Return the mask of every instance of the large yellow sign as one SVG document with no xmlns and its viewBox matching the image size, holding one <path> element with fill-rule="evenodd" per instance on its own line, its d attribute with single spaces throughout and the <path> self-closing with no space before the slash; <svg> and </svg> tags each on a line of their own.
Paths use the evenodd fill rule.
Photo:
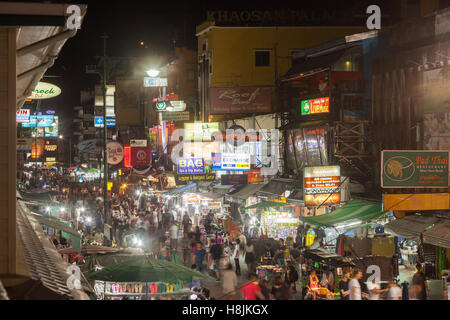
<svg viewBox="0 0 450 320">
<path fill-rule="evenodd" d="M 436 193 L 414 194 L 384 194 L 384 210 L 389 211 L 404 211 L 427 210 L 450 210 L 450 193 Z"/>
</svg>

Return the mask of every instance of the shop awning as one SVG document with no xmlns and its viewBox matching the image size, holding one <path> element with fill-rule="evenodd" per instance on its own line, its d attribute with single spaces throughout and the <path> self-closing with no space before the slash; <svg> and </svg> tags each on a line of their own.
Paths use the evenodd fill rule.
<svg viewBox="0 0 450 320">
<path fill-rule="evenodd" d="M 227 194 L 229 189 L 233 187 L 233 185 L 217 185 L 213 186 L 213 192 L 218 193 L 224 195 L 226 195 Z"/>
<path fill-rule="evenodd" d="M 209 199 L 219 199 L 224 197 L 224 195 L 218 193 L 212 192 L 206 192 L 204 193 L 200 193 L 199 195 L 203 197 L 205 197 Z"/>
<path fill-rule="evenodd" d="M 443 220 L 433 225 L 435 226 L 427 230 L 423 234 L 423 239 L 424 243 L 432 244 L 436 246 L 450 249 L 450 220 Z"/>
<path fill-rule="evenodd" d="M 253 205 L 249 206 L 243 209 L 246 210 L 257 209 L 261 209 L 274 208 L 281 207 L 289 205 L 290 204 L 278 202 L 264 201 Z"/>
<path fill-rule="evenodd" d="M 397 219 L 388 223 L 384 226 L 387 233 L 393 234 L 407 239 L 414 239 L 419 238 L 420 234 L 422 233 L 430 227 L 437 223 L 440 219 L 434 217 L 411 215 L 412 216 L 407 216 L 401 219 Z"/>
<path fill-rule="evenodd" d="M 45 216 L 34 213 L 32 213 L 34 218 L 35 218 L 43 225 L 59 230 L 63 231 L 77 238 L 81 238 L 81 235 L 70 227 L 70 226 L 63 222 L 59 219 L 51 216 Z"/>
<path fill-rule="evenodd" d="M 245 200 L 249 197 L 253 195 L 266 185 L 267 184 L 249 184 L 245 186 L 240 190 L 233 194 L 227 195 L 230 197 L 239 198 L 237 199 Z"/>
<path fill-rule="evenodd" d="M 302 76 L 306 76 L 309 74 L 313 74 L 317 72 L 324 71 L 338 61 L 345 54 L 353 48 L 345 47 L 342 49 L 333 51 L 327 54 L 323 54 L 314 56 L 307 56 L 301 59 L 297 59 L 294 61 L 292 66 L 284 76 L 283 75 L 282 81 L 286 81 L 301 77 Z"/>
<path fill-rule="evenodd" d="M 277 178 L 279 179 L 273 179 L 268 183 L 261 188 L 258 192 L 258 194 L 265 195 L 265 196 L 269 195 L 281 196 L 286 190 L 292 191 L 300 187 L 301 187 L 301 182 L 297 180 L 289 179 L 283 179 Z"/>
<path fill-rule="evenodd" d="M 355 221 L 368 221 L 377 218 L 383 214 L 381 203 L 364 200 L 354 199 L 349 202 L 343 206 L 330 213 L 312 217 L 299 217 L 299 219 L 306 223 L 313 225 L 320 226 L 324 226 L 333 227 L 345 223 Z"/>
<path fill-rule="evenodd" d="M 191 183 L 193 184 L 190 184 L 170 190 L 162 194 L 165 195 L 173 195 L 181 193 L 194 188 L 198 185 L 195 183 Z"/>
</svg>

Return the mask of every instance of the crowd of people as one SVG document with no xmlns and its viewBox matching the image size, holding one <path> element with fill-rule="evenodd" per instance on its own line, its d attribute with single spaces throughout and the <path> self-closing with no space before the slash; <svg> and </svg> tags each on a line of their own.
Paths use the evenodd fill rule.
<svg viewBox="0 0 450 320">
<path fill-rule="evenodd" d="M 316 263 L 302 256 L 302 241 L 287 241 L 280 239 L 276 243 L 265 241 L 261 250 L 261 239 L 252 239 L 243 227 L 233 237 L 216 226 L 221 225 L 212 211 L 195 222 L 192 216 L 178 207 L 170 207 L 149 197 L 136 186 L 122 189 L 118 192 L 110 194 L 111 204 L 111 232 L 108 243 L 104 243 L 105 238 L 104 231 L 103 192 L 101 186 L 91 183 L 72 183 L 62 178 L 55 170 L 40 171 L 40 177 L 35 180 L 35 187 L 57 191 L 56 199 L 62 206 L 66 207 L 65 216 L 82 235 L 84 244 L 110 245 L 114 247 L 133 247 L 140 248 L 156 258 L 184 265 L 197 271 L 210 274 L 220 284 L 222 291 L 221 299 L 268 300 L 291 300 L 296 294 L 305 299 L 317 299 L 316 288 L 326 288 L 331 292 L 339 292 L 341 300 L 378 300 L 382 298 L 393 300 L 409 299 L 426 300 L 428 289 L 422 267 L 419 263 L 411 285 L 405 282 L 400 285 L 394 282 L 389 283 L 387 287 L 381 288 L 380 279 L 374 279 L 366 283 L 363 291 L 361 284 L 363 273 L 360 269 L 342 270 L 341 279 L 337 284 L 335 278 L 336 270 L 322 266 L 319 271 Z M 269 281 L 257 276 L 257 265 L 258 261 L 279 266 L 283 271 Z M 70 246 L 69 240 L 54 236 L 50 238 L 57 248 Z M 23 173 L 18 177 L 25 186 L 29 186 L 30 177 Z M 241 270 L 241 261 L 246 264 L 246 274 Z M 198 283 L 192 287 L 197 290 L 204 290 Z M 249 278 L 242 284 L 242 278 Z"/>
</svg>

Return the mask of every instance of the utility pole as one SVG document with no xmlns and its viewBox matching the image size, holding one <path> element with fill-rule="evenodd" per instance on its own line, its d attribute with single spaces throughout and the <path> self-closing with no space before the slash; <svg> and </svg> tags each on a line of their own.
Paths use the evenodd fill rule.
<svg viewBox="0 0 450 320">
<path fill-rule="evenodd" d="M 103 152 L 104 180 L 103 192 L 104 198 L 104 225 L 109 224 L 108 197 L 108 172 L 107 149 L 107 133 L 106 112 L 106 108 L 107 72 L 106 42 L 107 38 L 106 34 L 102 36 L 104 46 L 103 47 L 104 50 L 103 55 L 103 131 L 104 135 Z M 104 241 L 109 243 L 109 239 L 104 235 Z"/>
</svg>

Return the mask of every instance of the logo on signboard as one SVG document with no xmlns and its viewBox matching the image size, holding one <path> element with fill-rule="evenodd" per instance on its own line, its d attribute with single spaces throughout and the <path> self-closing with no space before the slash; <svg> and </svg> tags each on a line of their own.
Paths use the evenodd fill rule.
<svg viewBox="0 0 450 320">
<path fill-rule="evenodd" d="M 319 98 L 306 100 L 302 100 L 301 103 L 301 115 L 308 115 L 313 114 L 328 113 L 329 111 L 329 97 L 323 97 Z"/>
<path fill-rule="evenodd" d="M 415 171 L 414 163 L 410 159 L 401 156 L 397 156 L 392 158 L 387 161 L 384 167 L 385 174 L 387 178 L 391 180 L 400 182 L 401 181 L 405 181 L 409 179 L 414 175 Z"/>
<path fill-rule="evenodd" d="M 449 166 L 449 151 L 407 150 L 382 150 L 381 177 L 381 186 L 385 188 L 448 188 Z"/>
<path fill-rule="evenodd" d="M 49 83 L 43 82 L 39 82 L 36 87 L 34 91 L 33 89 L 32 95 L 27 98 L 37 100 L 53 98 L 60 95 L 61 93 L 61 89 L 55 85 Z"/>
<path fill-rule="evenodd" d="M 123 148 L 121 144 L 117 142 L 109 142 L 107 145 L 107 156 L 108 164 L 115 165 L 119 164 L 119 163 L 123 160 L 124 156 Z"/>
</svg>

